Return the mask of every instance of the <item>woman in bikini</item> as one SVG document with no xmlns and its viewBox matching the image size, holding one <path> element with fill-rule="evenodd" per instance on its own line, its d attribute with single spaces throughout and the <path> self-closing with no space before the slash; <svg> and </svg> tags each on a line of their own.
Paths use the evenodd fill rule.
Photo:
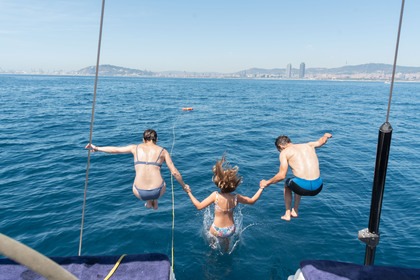
<svg viewBox="0 0 420 280">
<path fill-rule="evenodd" d="M 120 147 L 111 146 L 101 147 L 90 144 L 86 145 L 85 149 L 90 149 L 94 152 L 102 152 L 116 154 L 125 154 L 132 153 L 134 157 L 134 163 L 136 174 L 132 189 L 135 196 L 141 200 L 146 201 L 145 206 L 148 208 L 158 209 L 158 199 L 166 192 L 166 184 L 161 175 L 161 167 L 164 161 L 165 162 L 172 174 L 185 191 L 188 187 L 184 182 L 181 175 L 173 163 L 170 155 L 167 150 L 157 145 L 157 132 L 151 129 L 146 129 L 143 134 L 143 143 L 136 145 L 131 145 Z"/>
<path fill-rule="evenodd" d="M 217 161 L 213 169 L 214 174 L 213 179 L 214 184 L 220 189 L 220 192 L 215 191 L 202 201 L 201 202 L 196 199 L 192 193 L 188 185 L 186 190 L 194 206 L 199 210 L 205 208 L 214 203 L 215 207 L 214 220 L 208 231 L 219 240 L 225 251 L 229 248 L 229 239 L 235 232 L 235 227 L 233 215 L 233 211 L 238 203 L 247 204 L 254 204 L 259 198 L 264 188 L 261 186 L 252 198 L 238 194 L 233 193 L 242 181 L 242 178 L 238 174 L 238 167 L 230 167 L 223 156 L 221 160 Z"/>
</svg>

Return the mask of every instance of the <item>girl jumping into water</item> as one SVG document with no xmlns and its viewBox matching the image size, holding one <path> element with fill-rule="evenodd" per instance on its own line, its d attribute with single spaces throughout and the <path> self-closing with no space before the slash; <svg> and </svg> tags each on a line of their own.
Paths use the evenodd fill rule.
<svg viewBox="0 0 420 280">
<path fill-rule="evenodd" d="M 220 190 L 220 192 L 215 191 L 202 201 L 201 202 L 196 199 L 187 184 L 186 191 L 195 207 L 199 210 L 205 208 L 214 203 L 214 220 L 209 230 L 210 234 L 217 238 L 224 251 L 229 250 L 229 239 L 235 232 L 235 227 L 233 215 L 234 209 L 238 203 L 247 204 L 254 204 L 259 198 L 264 188 L 261 186 L 252 198 L 238 194 L 233 193 L 242 182 L 242 178 L 238 174 L 238 166 L 230 167 L 223 156 L 213 167 L 213 182 Z"/>
</svg>

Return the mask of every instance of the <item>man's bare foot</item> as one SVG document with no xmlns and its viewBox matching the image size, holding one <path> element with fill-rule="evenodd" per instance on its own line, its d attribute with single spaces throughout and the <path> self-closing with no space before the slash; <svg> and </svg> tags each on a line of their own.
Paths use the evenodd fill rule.
<svg viewBox="0 0 420 280">
<path fill-rule="evenodd" d="M 290 215 L 285 215 L 281 216 L 281 220 L 282 219 L 286 221 L 290 221 L 291 219 Z"/>
<path fill-rule="evenodd" d="M 296 212 L 294 208 L 292 208 L 291 213 L 291 217 L 296 218 L 298 217 L 298 213 Z"/>
<path fill-rule="evenodd" d="M 291 211 L 289 210 L 288 209 L 285 213 L 285 215 L 281 216 L 281 220 L 282 219 L 286 221 L 290 221 L 291 219 Z"/>
</svg>

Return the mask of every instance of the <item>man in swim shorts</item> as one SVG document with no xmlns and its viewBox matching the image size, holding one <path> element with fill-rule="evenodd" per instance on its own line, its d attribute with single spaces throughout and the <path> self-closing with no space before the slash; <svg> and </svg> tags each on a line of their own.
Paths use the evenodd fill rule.
<svg viewBox="0 0 420 280">
<path fill-rule="evenodd" d="M 319 161 L 315 149 L 322 146 L 327 143 L 328 139 L 333 136 L 329 133 L 325 133 L 321 138 L 316 141 L 300 144 L 293 144 L 288 136 L 279 136 L 274 143 L 280 153 L 279 157 L 280 165 L 279 172 L 269 180 L 260 180 L 260 187 L 264 188 L 272 184 L 278 183 L 286 178 L 289 164 L 295 177 L 286 179 L 284 187 L 285 214 L 280 218 L 289 222 L 292 217 L 298 217 L 298 209 L 300 202 L 302 196 L 312 196 L 316 195 L 322 190 L 323 184 L 322 178 L 320 176 Z M 292 199 L 292 191 L 294 194 L 294 205 L 291 209 Z"/>
</svg>

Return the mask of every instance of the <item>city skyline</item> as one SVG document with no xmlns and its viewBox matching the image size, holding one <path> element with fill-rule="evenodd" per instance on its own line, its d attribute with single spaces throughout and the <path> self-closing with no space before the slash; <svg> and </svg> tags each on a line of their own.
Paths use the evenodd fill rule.
<svg viewBox="0 0 420 280">
<path fill-rule="evenodd" d="M 179 78 L 236 78 L 259 79 L 290 79 L 313 80 L 349 80 L 372 81 L 383 81 L 388 82 L 392 79 L 393 65 L 387 64 L 366 64 L 333 68 L 306 68 L 303 61 L 298 68 L 293 68 L 290 63 L 286 65 L 286 68 L 264 69 L 260 68 L 253 68 L 231 73 L 204 72 L 168 71 L 158 72 L 146 71 L 138 69 L 127 68 L 114 65 L 100 65 L 99 76 L 138 77 Z M 47 75 L 84 76 L 94 76 L 96 73 L 96 66 L 89 66 L 77 71 L 60 71 L 46 72 L 42 70 L 35 70 L 31 72 L 4 72 L 0 70 L 0 74 Z M 403 81 L 420 82 L 420 67 L 409 67 L 397 65 L 394 79 L 397 81 Z"/>
<path fill-rule="evenodd" d="M 258 2 L 213 1 L 209 3 L 198 3 L 194 1 L 156 1 L 146 2 L 129 0 L 124 2 L 106 2 L 102 40 L 100 64 L 120 65 L 129 68 L 162 71 L 214 72 L 229 73 L 254 67 L 270 69 L 289 64 L 298 65 L 303 61 L 307 66 L 329 68 L 368 63 L 393 63 L 401 4 L 398 0 L 386 2 L 375 0 L 367 2 L 360 0 L 344 3 L 331 0 L 316 2 L 307 0 L 297 1 L 280 1 L 270 0 Z M 27 71 L 32 69 L 57 70 L 67 71 L 80 69 L 96 63 L 101 1 L 29 0 L 16 1 L 4 0 L 0 2 L 0 42 L 3 50 L 0 54 L 0 68 L 4 70 Z M 405 5 L 397 65 L 420 66 L 420 38 L 416 30 L 420 23 L 420 1 L 409 1 Z"/>
</svg>

